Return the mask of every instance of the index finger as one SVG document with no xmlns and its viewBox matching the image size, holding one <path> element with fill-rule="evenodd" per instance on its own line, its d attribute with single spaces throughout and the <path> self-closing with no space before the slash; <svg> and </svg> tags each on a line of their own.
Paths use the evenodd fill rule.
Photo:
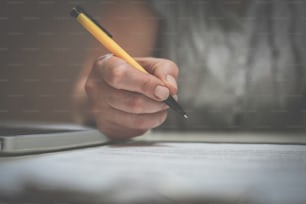
<svg viewBox="0 0 306 204">
<path fill-rule="evenodd" d="M 108 85 L 117 89 L 125 90 L 140 93 L 154 100 L 161 101 L 167 99 L 170 93 L 169 88 L 165 85 L 163 81 L 156 76 L 146 73 L 144 73 L 134 68 L 126 62 L 118 57 L 113 56 L 109 58 L 96 61 L 94 68 L 97 70 L 95 70 Z"/>
<path fill-rule="evenodd" d="M 136 58 L 139 63 L 150 73 L 156 76 L 169 88 L 170 92 L 171 96 L 172 95 L 176 94 L 177 90 L 177 80 L 179 72 L 178 66 L 172 61 L 167 59 L 148 57 L 144 58 Z"/>
</svg>

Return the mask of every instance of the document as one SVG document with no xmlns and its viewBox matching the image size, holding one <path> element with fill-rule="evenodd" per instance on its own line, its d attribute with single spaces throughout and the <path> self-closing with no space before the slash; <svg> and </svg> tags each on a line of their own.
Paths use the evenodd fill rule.
<svg viewBox="0 0 306 204">
<path fill-rule="evenodd" d="M 12 158 L 0 158 L 0 201 L 14 201 L 21 198 L 30 202 L 49 200 L 66 203 L 266 203 L 278 204 L 299 203 L 306 203 L 306 145 L 249 144 L 172 142 L 131 141 L 103 146 L 56 153 Z"/>
</svg>

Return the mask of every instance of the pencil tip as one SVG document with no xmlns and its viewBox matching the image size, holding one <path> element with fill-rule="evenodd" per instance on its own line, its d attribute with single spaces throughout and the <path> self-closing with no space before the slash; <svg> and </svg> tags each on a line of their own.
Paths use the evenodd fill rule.
<svg viewBox="0 0 306 204">
<path fill-rule="evenodd" d="M 186 113 L 185 115 L 184 113 L 184 117 L 185 119 L 189 118 Z"/>
</svg>

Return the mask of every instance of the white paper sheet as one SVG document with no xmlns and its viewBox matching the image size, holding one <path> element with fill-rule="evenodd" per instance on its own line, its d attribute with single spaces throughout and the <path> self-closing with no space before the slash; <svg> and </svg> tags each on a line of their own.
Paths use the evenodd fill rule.
<svg viewBox="0 0 306 204">
<path fill-rule="evenodd" d="M 60 201 L 70 203 L 92 203 L 96 202 L 103 203 L 191 203 L 197 202 L 202 203 L 275 203 L 279 204 L 306 203 L 306 146 L 298 145 L 242 144 L 187 143 L 169 143 L 141 142 L 133 142 L 86 149 L 21 158 L 0 159 L 0 196 L 3 200 L 19 194 L 24 199 L 23 193 L 27 192 L 27 199 L 38 201 L 51 198 Z"/>
</svg>

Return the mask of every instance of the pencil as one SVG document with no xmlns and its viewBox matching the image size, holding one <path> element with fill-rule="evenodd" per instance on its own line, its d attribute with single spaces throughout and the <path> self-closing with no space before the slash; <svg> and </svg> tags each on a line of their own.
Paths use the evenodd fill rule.
<svg viewBox="0 0 306 204">
<path fill-rule="evenodd" d="M 112 35 L 103 27 L 87 13 L 81 8 L 77 6 L 72 9 L 71 14 L 72 17 L 75 17 L 78 22 L 90 33 L 107 49 L 116 56 L 124 60 L 133 67 L 142 72 L 150 74 L 141 66 L 141 65 L 122 48 L 112 39 Z M 165 103 L 176 112 L 180 114 L 185 118 L 189 118 L 185 112 L 182 108 L 177 102 L 170 94 L 167 99 L 163 102 Z"/>
</svg>

